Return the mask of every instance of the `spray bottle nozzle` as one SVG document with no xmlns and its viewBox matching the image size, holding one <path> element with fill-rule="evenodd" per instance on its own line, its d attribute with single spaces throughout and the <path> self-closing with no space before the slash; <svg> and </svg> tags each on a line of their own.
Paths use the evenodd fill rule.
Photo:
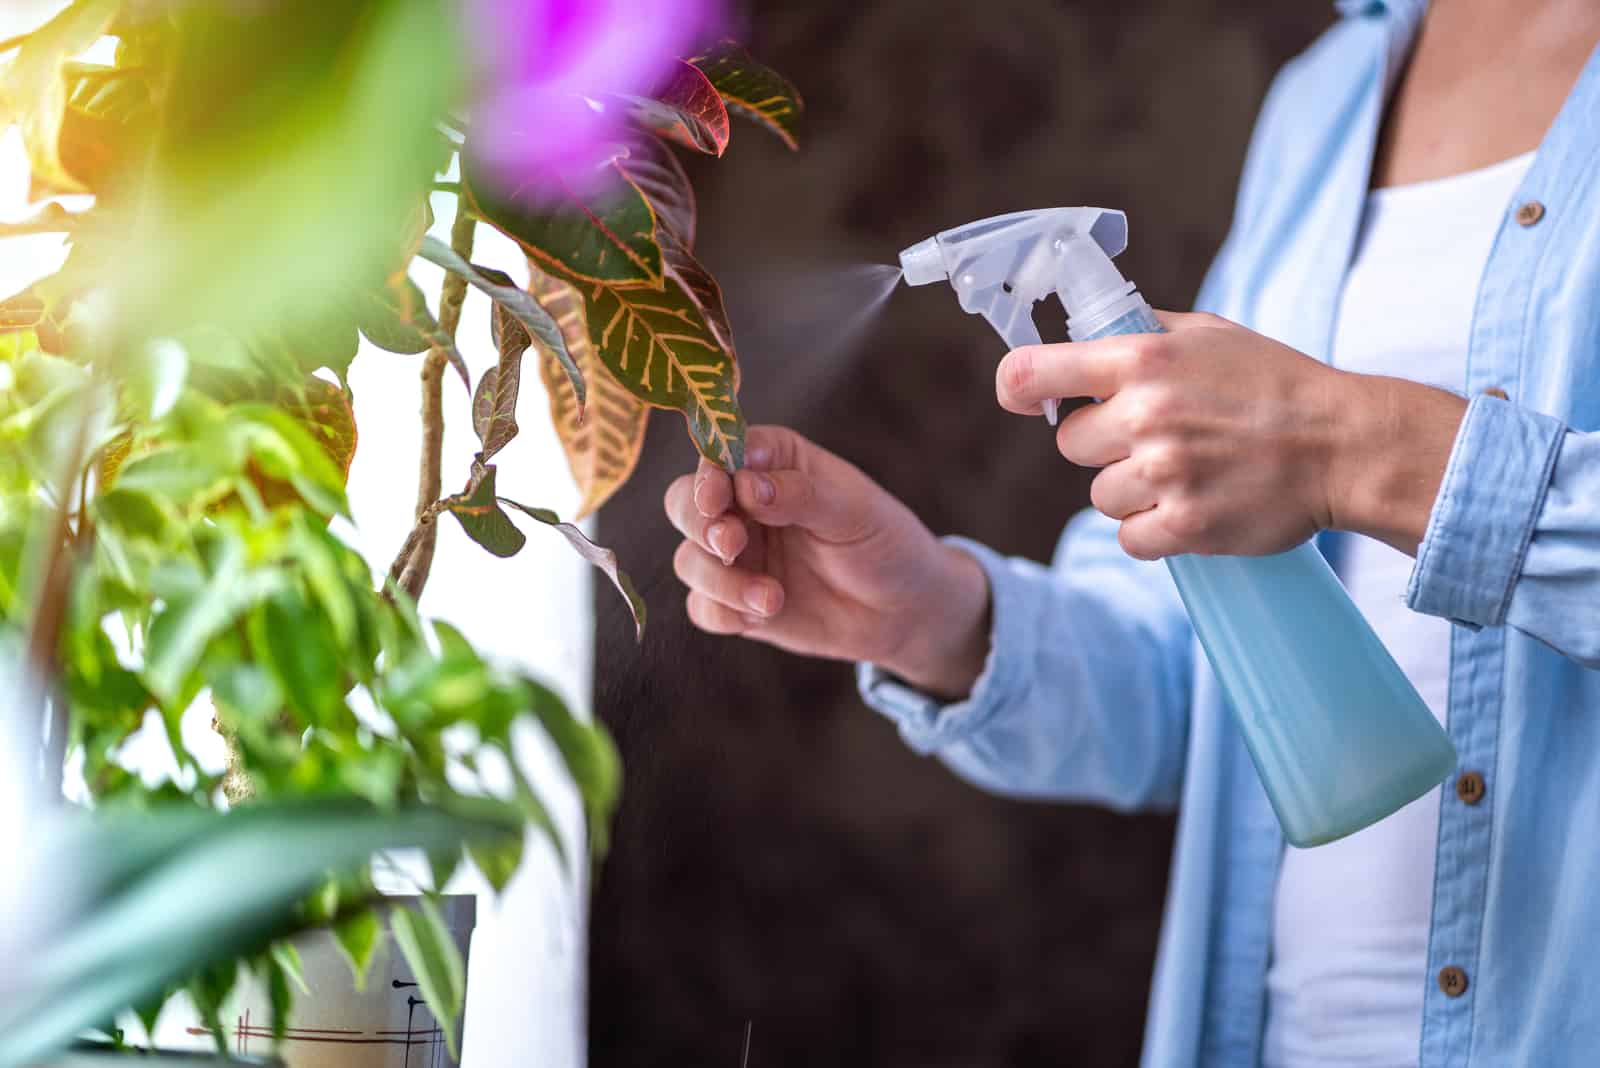
<svg viewBox="0 0 1600 1068">
<path fill-rule="evenodd" d="M 905 249 L 899 257 L 906 282 L 912 286 L 950 279 L 964 310 L 984 316 L 1011 348 L 1040 343 L 1041 339 L 1032 317 L 1032 305 L 1053 292 L 1058 295 L 1069 318 L 1092 315 L 1133 290 L 1110 261 L 1127 246 L 1127 223 L 1123 212 L 1091 207 L 1032 210 L 993 217 L 948 230 Z M 1056 413 L 1054 401 L 1046 404 L 1046 416 L 1053 425 Z"/>
</svg>

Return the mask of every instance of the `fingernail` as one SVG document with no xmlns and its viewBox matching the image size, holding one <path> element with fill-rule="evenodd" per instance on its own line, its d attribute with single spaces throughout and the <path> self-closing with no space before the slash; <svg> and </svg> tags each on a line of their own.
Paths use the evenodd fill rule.
<svg viewBox="0 0 1600 1068">
<path fill-rule="evenodd" d="M 776 495 L 776 487 L 772 480 L 764 475 L 756 474 L 755 479 L 754 492 L 757 502 L 764 505 L 769 505 L 774 502 Z"/>
<path fill-rule="evenodd" d="M 770 466 L 772 458 L 771 448 L 763 446 L 756 446 L 748 449 L 745 458 L 746 467 L 757 469 L 763 469 Z"/>
<path fill-rule="evenodd" d="M 706 480 L 701 478 L 696 480 L 693 490 L 692 496 L 697 509 L 706 515 L 706 507 L 702 500 L 702 492 L 706 485 Z"/>
<path fill-rule="evenodd" d="M 718 523 L 709 527 L 707 531 L 707 541 L 712 549 L 725 565 L 730 562 L 729 556 L 723 547 L 723 539 L 726 533 L 724 524 Z"/>
<path fill-rule="evenodd" d="M 757 586 L 746 590 L 744 596 L 745 603 L 754 611 L 762 616 L 770 615 L 771 593 L 763 587 Z"/>
</svg>

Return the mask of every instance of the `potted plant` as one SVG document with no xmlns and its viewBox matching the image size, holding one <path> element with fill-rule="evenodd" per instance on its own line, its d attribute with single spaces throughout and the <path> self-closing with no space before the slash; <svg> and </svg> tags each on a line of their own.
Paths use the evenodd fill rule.
<svg viewBox="0 0 1600 1068">
<path fill-rule="evenodd" d="M 75 0 L 46 22 L 0 45 L 0 117 L 21 127 L 38 212 L 0 235 L 65 234 L 69 251 L 59 269 L 0 304 L 0 659 L 14 671 L 12 717 L 54 796 L 70 755 L 97 816 L 89 830 L 62 834 L 61 848 L 108 864 L 40 949 L 36 987 L 60 993 L 105 943 L 120 983 L 95 998 L 48 998 L 23 1029 L 0 1026 L 0 1067 L 25 1062 L 127 1007 L 151 1022 L 172 989 L 185 988 L 223 1053 L 222 1003 L 241 973 L 267 993 L 274 1037 L 282 1038 L 299 968 L 287 936 L 328 928 L 360 977 L 383 940 L 369 856 L 380 847 L 425 848 L 434 874 L 415 908 L 389 912 L 396 943 L 452 1051 L 464 988 L 461 950 L 433 897 L 465 856 L 498 888 L 519 868 L 529 828 L 576 863 L 510 745 L 514 724 L 535 722 L 553 744 L 585 804 L 590 856 L 599 856 L 618 781 L 616 755 L 603 731 L 576 718 L 541 681 L 485 657 L 452 626 L 417 615 L 443 516 L 496 556 L 518 553 L 526 520 L 563 538 L 612 581 L 642 632 L 645 608 L 614 556 L 549 510 L 497 494 L 495 456 L 515 435 L 525 360 L 535 363 L 587 514 L 632 473 L 651 406 L 680 410 L 702 455 L 732 469 L 744 451 L 734 344 L 716 280 L 694 258 L 694 193 L 669 144 L 719 156 L 729 141 L 729 111 L 750 116 L 793 145 L 799 98 L 783 79 L 714 35 L 704 12 L 687 3 L 597 2 L 576 38 L 558 0 L 280 0 L 266 5 L 140 0 Z M 346 374 L 365 337 L 373 350 L 423 355 L 416 524 L 389 562 L 366 560 L 340 532 L 357 429 Z M 441 470 L 446 377 L 461 377 L 480 448 L 467 471 Z M 455 338 L 469 287 L 489 296 L 495 361 L 474 380 Z M 121 749 L 148 721 L 164 729 L 178 772 L 151 784 L 122 765 Z M 208 766 L 183 720 L 200 708 L 227 741 L 227 768 Z M 475 233 L 486 224 L 511 240 L 525 263 L 475 263 Z M 409 274 L 417 258 L 443 269 L 445 283 L 433 308 Z M 167 886 L 166 913 L 138 894 L 136 872 Z M 208 928 L 179 908 L 211 895 Z M 486 780 L 486 761 L 508 769 L 503 789 Z M 558 65 L 534 43 L 573 50 Z"/>
</svg>

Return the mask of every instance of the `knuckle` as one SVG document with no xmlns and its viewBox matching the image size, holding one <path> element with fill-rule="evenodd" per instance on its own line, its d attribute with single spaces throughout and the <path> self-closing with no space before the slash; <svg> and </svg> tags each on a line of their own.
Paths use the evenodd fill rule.
<svg viewBox="0 0 1600 1068">
<path fill-rule="evenodd" d="M 1170 360 L 1172 353 L 1172 338 L 1168 333 L 1129 335 L 1127 353 L 1129 364 L 1138 375 L 1150 375 L 1156 373 Z"/>
<path fill-rule="evenodd" d="M 1182 483 L 1188 472 L 1187 459 L 1182 450 L 1170 444 L 1156 444 L 1141 450 L 1139 461 L 1139 474 L 1142 480 L 1154 486 L 1170 486 Z"/>
<path fill-rule="evenodd" d="M 1205 544 L 1215 529 L 1215 520 L 1206 509 L 1194 502 L 1181 499 L 1163 509 L 1165 513 L 1164 526 L 1173 537 L 1187 546 L 1197 546 Z"/>
</svg>

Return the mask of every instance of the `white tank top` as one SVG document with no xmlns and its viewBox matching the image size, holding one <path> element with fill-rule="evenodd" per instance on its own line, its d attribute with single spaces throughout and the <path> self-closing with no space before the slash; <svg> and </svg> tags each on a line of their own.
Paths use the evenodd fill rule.
<svg viewBox="0 0 1600 1068">
<path fill-rule="evenodd" d="M 1385 820 L 1338 842 L 1308 850 L 1286 849 L 1278 881 L 1273 922 L 1263 1059 L 1266 1068 L 1412 1066 L 1418 1064 L 1422 1006 L 1427 983 L 1426 954 L 1431 914 L 1440 793 L 1437 788 Z M 1531 152 L 1478 171 L 1369 193 L 1357 245 L 1341 298 L 1330 362 L 1341 370 L 1403 377 L 1457 392 L 1464 391 L 1466 357 L 1479 281 L 1511 197 L 1533 159 Z M 1376 540 L 1351 536 L 1340 572 L 1350 595 L 1441 723 L 1447 718 L 1450 623 L 1411 611 L 1404 602 L 1413 559 Z"/>
</svg>

